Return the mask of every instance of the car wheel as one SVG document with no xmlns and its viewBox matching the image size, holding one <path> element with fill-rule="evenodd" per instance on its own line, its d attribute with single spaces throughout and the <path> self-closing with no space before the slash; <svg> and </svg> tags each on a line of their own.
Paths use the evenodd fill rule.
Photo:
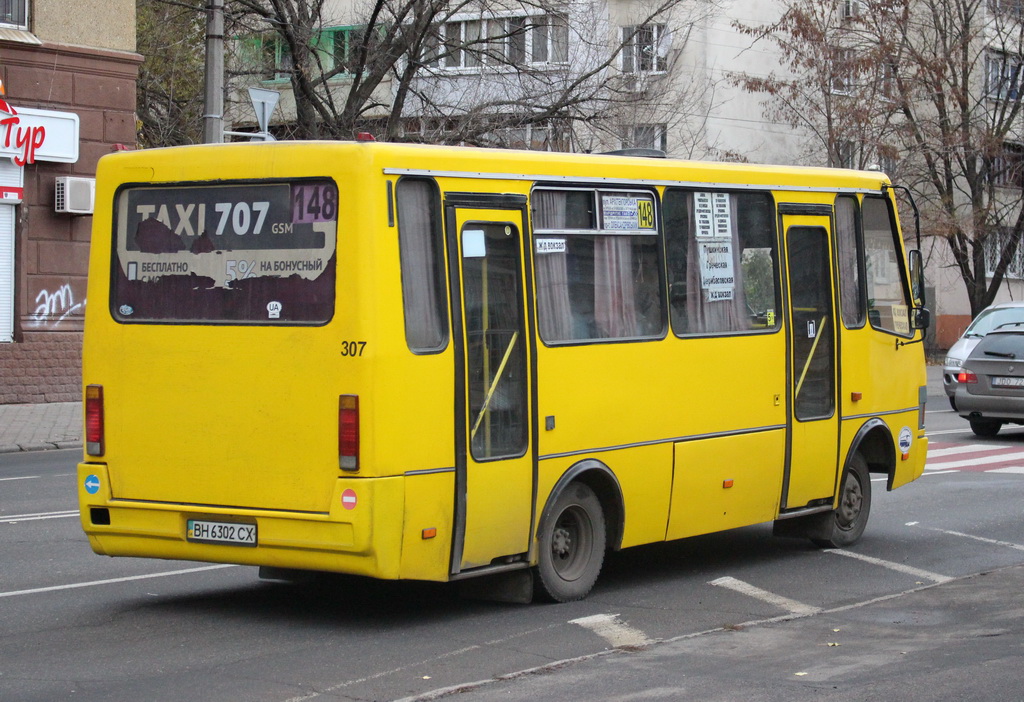
<svg viewBox="0 0 1024 702">
<path fill-rule="evenodd" d="M 581 599 L 587 595 L 596 581 L 603 564 L 606 539 L 604 518 L 600 502 L 591 488 L 584 483 L 576 482 L 567 487 L 556 499 L 549 519 L 542 524 L 539 539 L 536 591 L 541 598 L 556 602 L 564 602 Z"/>
<path fill-rule="evenodd" d="M 837 508 L 831 513 L 825 536 L 816 536 L 811 539 L 816 545 L 826 548 L 840 548 L 854 544 L 861 538 L 869 518 L 871 502 L 871 489 L 870 476 L 866 462 L 860 454 L 854 454 L 845 475 Z"/>
<path fill-rule="evenodd" d="M 974 434 L 980 437 L 993 437 L 997 435 L 1003 423 L 993 420 L 978 419 L 980 420 L 969 420 L 970 426 Z"/>
<path fill-rule="evenodd" d="M 951 407 L 955 412 L 957 409 L 955 398 L 955 396 L 948 396 L 949 403 Z"/>
</svg>

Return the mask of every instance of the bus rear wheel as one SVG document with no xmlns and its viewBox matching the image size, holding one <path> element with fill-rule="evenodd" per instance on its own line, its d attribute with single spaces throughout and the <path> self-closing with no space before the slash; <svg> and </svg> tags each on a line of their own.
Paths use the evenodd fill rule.
<svg viewBox="0 0 1024 702">
<path fill-rule="evenodd" d="M 854 544 L 860 539 L 864 531 L 869 517 L 871 502 L 871 489 L 870 476 L 866 462 L 860 454 L 854 454 L 845 475 L 837 508 L 830 513 L 824 534 L 812 537 L 812 541 L 818 546 L 828 548 L 840 548 Z"/>
<path fill-rule="evenodd" d="M 540 525 L 536 593 L 540 598 L 556 602 L 579 600 L 587 595 L 595 583 L 603 564 L 606 541 L 606 533 L 602 507 L 593 490 L 584 483 L 574 482 L 558 495 L 550 512 L 550 518 Z"/>
</svg>

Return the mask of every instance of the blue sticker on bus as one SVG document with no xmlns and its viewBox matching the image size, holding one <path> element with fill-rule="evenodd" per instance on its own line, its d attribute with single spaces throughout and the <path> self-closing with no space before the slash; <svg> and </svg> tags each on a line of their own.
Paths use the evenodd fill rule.
<svg viewBox="0 0 1024 702">
<path fill-rule="evenodd" d="M 84 482 L 85 489 L 88 494 L 93 495 L 99 491 L 100 487 L 100 479 L 95 474 L 87 476 Z"/>
</svg>

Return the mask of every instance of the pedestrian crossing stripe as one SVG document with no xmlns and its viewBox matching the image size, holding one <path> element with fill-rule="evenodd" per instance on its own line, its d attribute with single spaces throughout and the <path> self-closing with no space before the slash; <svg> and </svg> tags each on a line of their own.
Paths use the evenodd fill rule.
<svg viewBox="0 0 1024 702">
<path fill-rule="evenodd" d="M 996 472 L 1010 474 L 1024 474 L 1024 449 L 1013 446 L 994 446 L 990 444 L 963 444 L 934 442 L 930 444 L 925 471 L 941 471 L 958 470 Z"/>
</svg>

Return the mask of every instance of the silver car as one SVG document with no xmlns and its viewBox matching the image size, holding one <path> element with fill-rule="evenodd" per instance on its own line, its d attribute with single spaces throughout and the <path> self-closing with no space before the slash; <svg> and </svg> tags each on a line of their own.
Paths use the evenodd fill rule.
<svg viewBox="0 0 1024 702">
<path fill-rule="evenodd" d="M 963 363 L 986 334 L 1002 325 L 1024 322 L 1024 302 L 1008 302 L 990 306 L 981 312 L 969 325 L 962 336 L 949 350 L 945 358 L 943 372 L 943 385 L 953 410 L 957 409 L 956 399 L 957 377 Z"/>
<path fill-rule="evenodd" d="M 971 429 L 976 435 L 988 437 L 996 435 L 1004 423 L 1024 424 L 1024 322 L 1016 324 L 1004 324 L 989 332 L 984 338 L 980 339 L 958 373 L 955 400 L 958 413 L 970 422 Z"/>
</svg>

